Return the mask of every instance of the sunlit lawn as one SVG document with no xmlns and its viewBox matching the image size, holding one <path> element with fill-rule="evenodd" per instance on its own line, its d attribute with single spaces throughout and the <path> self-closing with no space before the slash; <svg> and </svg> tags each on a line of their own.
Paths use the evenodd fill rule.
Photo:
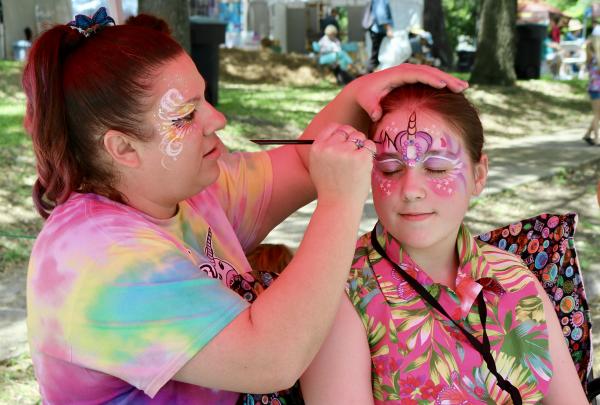
<svg viewBox="0 0 600 405">
<path fill-rule="evenodd" d="M 41 227 L 41 222 L 35 213 L 31 202 L 30 193 L 34 178 L 34 159 L 31 150 L 31 143 L 22 130 L 22 122 L 24 111 L 24 98 L 19 85 L 20 63 L 0 61 L 0 208 L 0 278 L 11 272 L 25 272 L 28 256 L 35 236 Z M 282 85 L 221 83 L 219 108 L 228 118 L 228 126 L 220 134 L 231 150 L 260 150 L 247 139 L 255 137 L 296 137 L 310 120 L 340 89 L 324 80 L 323 83 L 309 87 L 287 87 Z M 519 82 L 517 87 L 507 89 L 490 86 L 473 86 L 467 93 L 481 112 L 488 137 L 518 137 L 557 131 L 589 118 L 589 105 L 583 81 L 557 82 L 546 80 L 535 80 L 526 82 Z M 0 403 L 13 404 L 34 403 L 39 400 L 28 354 L 0 363 Z M 500 206 L 499 196 L 481 200 L 480 205 Z M 506 197 L 511 201 L 505 209 L 510 209 L 511 204 L 518 205 L 518 194 Z M 591 223 L 589 228 L 597 234 L 598 223 Z M 582 191 L 588 199 L 592 194 L 592 188 Z M 494 213 L 480 211 L 481 219 Z M 586 253 L 582 252 L 583 260 L 587 260 Z M 523 200 L 521 204 L 529 204 Z"/>
</svg>

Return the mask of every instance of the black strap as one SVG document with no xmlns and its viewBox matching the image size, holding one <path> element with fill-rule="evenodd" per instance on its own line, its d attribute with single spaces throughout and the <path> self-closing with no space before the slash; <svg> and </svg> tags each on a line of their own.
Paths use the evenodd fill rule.
<svg viewBox="0 0 600 405">
<path fill-rule="evenodd" d="M 452 318 L 435 298 L 415 279 L 389 258 L 383 248 L 379 243 L 376 232 L 376 224 L 371 233 L 371 242 L 374 248 L 380 256 L 389 262 L 400 276 L 426 301 L 454 324 L 462 333 L 467 339 L 474 349 L 479 352 L 484 360 L 490 372 L 496 377 L 498 386 L 510 395 L 513 404 L 518 405 L 522 404 L 522 400 L 519 390 L 497 372 L 496 364 L 491 353 L 491 348 L 486 329 L 487 311 L 482 291 L 480 291 L 477 297 L 479 315 L 483 330 L 483 343 L 481 342 Z M 367 254 L 367 259 L 372 268 L 371 260 Z"/>
</svg>

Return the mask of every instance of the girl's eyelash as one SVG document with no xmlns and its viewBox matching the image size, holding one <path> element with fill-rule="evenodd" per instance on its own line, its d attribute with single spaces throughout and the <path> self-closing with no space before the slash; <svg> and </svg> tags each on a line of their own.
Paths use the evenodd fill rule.
<svg viewBox="0 0 600 405">
<path fill-rule="evenodd" d="M 437 169 L 425 168 L 426 172 L 431 175 L 434 176 L 443 176 L 447 174 L 448 170 L 446 169 Z"/>
</svg>

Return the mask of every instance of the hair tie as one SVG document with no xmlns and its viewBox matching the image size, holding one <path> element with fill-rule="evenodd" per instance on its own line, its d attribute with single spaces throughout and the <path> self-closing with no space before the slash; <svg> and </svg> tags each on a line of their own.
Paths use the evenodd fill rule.
<svg viewBox="0 0 600 405">
<path fill-rule="evenodd" d="M 91 17 L 81 14 L 76 15 L 74 20 L 66 24 L 80 33 L 87 37 L 94 33 L 101 27 L 106 26 L 110 23 L 116 25 L 114 19 L 108 15 L 105 7 L 100 7 Z"/>
</svg>

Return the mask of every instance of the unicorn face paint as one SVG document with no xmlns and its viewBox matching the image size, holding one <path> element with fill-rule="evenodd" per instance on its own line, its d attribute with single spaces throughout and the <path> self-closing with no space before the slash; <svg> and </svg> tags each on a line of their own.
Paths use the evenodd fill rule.
<svg viewBox="0 0 600 405">
<path fill-rule="evenodd" d="M 430 247 L 442 242 L 455 243 L 456 234 L 468 207 L 471 195 L 476 194 L 475 179 L 473 171 L 474 166 L 467 153 L 462 138 L 455 128 L 449 126 L 435 112 L 396 110 L 385 115 L 377 127 L 373 141 L 378 145 L 372 177 L 372 185 L 374 205 L 379 218 L 388 231 L 406 247 Z"/>
<path fill-rule="evenodd" d="M 386 195 L 390 195 L 391 185 L 384 178 L 411 168 L 422 168 L 427 175 L 427 181 L 432 191 L 441 195 L 450 195 L 455 192 L 458 185 L 465 185 L 464 171 L 465 167 L 462 158 L 462 147 L 447 133 L 436 130 L 436 126 L 432 125 L 433 129 L 425 128 L 417 131 L 417 121 L 416 112 L 412 112 L 406 130 L 399 130 L 393 121 L 375 136 L 375 141 L 378 145 L 378 153 L 375 160 L 375 169 L 384 176 L 377 176 L 377 182 Z"/>
</svg>

